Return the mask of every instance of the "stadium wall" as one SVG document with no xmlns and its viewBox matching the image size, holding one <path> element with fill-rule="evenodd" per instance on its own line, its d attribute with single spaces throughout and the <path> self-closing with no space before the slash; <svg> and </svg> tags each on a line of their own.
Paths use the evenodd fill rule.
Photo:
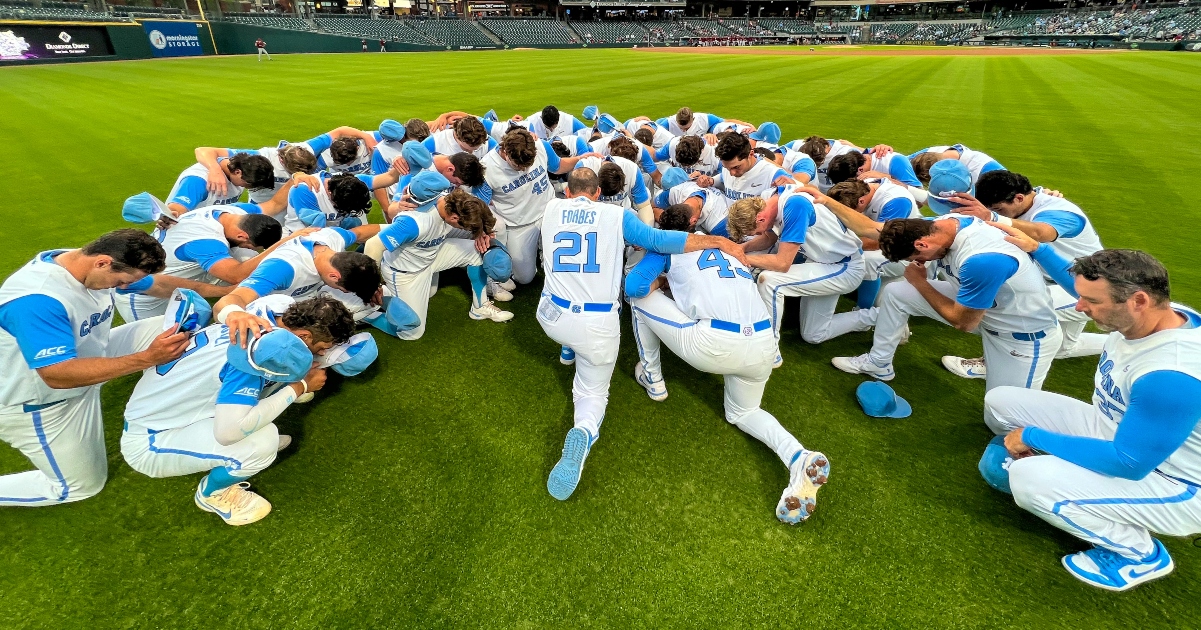
<svg viewBox="0 0 1201 630">
<path fill-rule="evenodd" d="M 211 22 L 210 26 L 220 54 L 255 54 L 254 41 L 261 37 L 267 44 L 267 49 L 272 53 L 319 53 L 362 52 L 360 37 L 290 30 L 227 22 Z M 392 52 L 445 50 L 446 48 L 432 45 L 424 46 L 404 43 L 388 42 L 385 47 Z M 378 53 L 378 40 L 368 39 L 368 51 Z"/>
<path fill-rule="evenodd" d="M 6 26 L 19 27 L 43 27 L 58 28 L 68 32 L 82 30 L 102 33 L 111 45 L 113 55 L 92 55 L 76 57 L 60 57 L 45 59 L 7 60 L 0 62 L 0 66 L 44 64 L 141 59 L 149 59 L 154 57 L 146 31 L 141 23 L 101 23 L 70 21 L 57 22 L 51 21 L 0 21 L 0 30 Z M 205 56 L 214 54 L 213 42 L 207 23 L 196 21 L 198 36 Z"/>
</svg>

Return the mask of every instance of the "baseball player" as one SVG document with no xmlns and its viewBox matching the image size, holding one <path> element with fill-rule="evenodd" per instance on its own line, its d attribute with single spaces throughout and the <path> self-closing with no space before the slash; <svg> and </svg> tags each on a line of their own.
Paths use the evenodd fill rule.
<svg viewBox="0 0 1201 630">
<path fill-rule="evenodd" d="M 489 137 L 483 123 L 477 118 L 468 116 L 456 119 L 451 127 L 433 133 L 422 142 L 431 154 L 451 155 L 461 152 L 467 152 L 473 154 L 476 158 L 481 160 L 497 146 L 497 141 Z"/>
<path fill-rule="evenodd" d="M 261 38 L 257 38 L 255 42 L 255 47 L 257 51 L 257 61 L 261 62 L 263 56 L 266 55 L 269 61 L 271 60 L 271 56 L 266 49 L 265 41 Z"/>
<path fill-rule="evenodd" d="M 246 153 L 241 153 L 225 159 L 218 158 L 215 171 L 199 162 L 185 169 L 178 177 L 167 198 L 167 205 L 172 215 L 177 217 L 192 210 L 214 205 L 227 205 L 238 202 L 244 190 L 274 189 L 274 169 L 269 160 L 263 156 Z M 219 184 L 209 185 L 210 180 L 216 180 Z M 224 193 L 215 192 L 223 189 Z"/>
<path fill-rule="evenodd" d="M 834 183 L 829 178 L 827 174 L 830 163 L 835 157 L 847 153 L 859 151 L 858 147 L 849 142 L 841 140 L 828 140 L 820 136 L 813 135 L 801 141 L 794 141 L 788 144 L 786 148 L 806 154 L 812 159 L 816 167 L 816 186 L 820 192 L 825 193 Z"/>
<path fill-rule="evenodd" d="M 714 151 L 716 156 L 721 162 L 722 170 L 713 185 L 723 190 L 726 196 L 733 201 L 749 197 L 762 196 L 774 187 L 797 183 L 786 171 L 772 161 L 754 153 L 751 141 L 747 137 L 740 134 L 728 133 L 721 138 Z"/>
<path fill-rule="evenodd" d="M 83 500 L 98 493 L 108 478 L 100 394 L 101 383 L 179 358 L 189 339 L 174 326 L 164 332 L 161 317 L 112 328 L 114 289 L 146 290 L 165 297 L 171 292 L 149 275 L 163 270 L 166 255 L 158 241 L 136 228 L 111 231 L 79 249 L 45 251 L 6 279 L 0 289 L 0 360 L 6 368 L 0 376 L 0 438 L 27 456 L 36 470 L 0 476 L 0 506 L 41 506 Z"/>
<path fill-rule="evenodd" d="M 789 471 L 789 483 L 776 506 L 776 518 L 791 525 L 805 520 L 814 513 L 817 491 L 829 478 L 829 461 L 822 453 L 805 449 L 771 414 L 759 408 L 778 348 L 766 308 L 758 298 L 754 280 L 748 268 L 714 248 L 671 255 L 648 253 L 626 278 L 625 287 L 633 315 L 633 329 L 640 356 L 634 376 L 654 401 L 666 400 L 668 394 L 662 374 L 660 347 L 663 343 L 697 370 L 725 376 L 725 419 L 773 449 Z M 690 232 L 692 209 L 678 204 L 667 209 L 659 219 L 662 229 Z M 661 290 L 664 272 L 673 297 L 669 297 Z"/>
<path fill-rule="evenodd" d="M 639 168 L 636 164 L 624 158 L 614 155 L 607 157 L 587 157 L 577 161 L 576 168 L 586 167 L 598 174 L 602 191 L 599 201 L 621 206 L 642 215 L 650 213 L 650 196 Z"/>
<path fill-rule="evenodd" d="M 659 150 L 676 136 L 646 116 L 639 116 L 626 121 L 622 126 L 643 144 L 655 150 Z"/>
<path fill-rule="evenodd" d="M 283 227 L 286 235 L 309 227 L 337 226 L 349 229 L 366 224 L 372 201 L 371 191 L 395 186 L 402 174 L 408 172 L 408 166 L 403 157 L 396 157 L 388 171 L 379 175 L 320 172 L 314 179 L 308 179 L 295 186 L 287 195 L 288 205 Z"/>
<path fill-rule="evenodd" d="M 742 250 L 726 238 L 656 230 L 639 221 L 636 215 L 619 207 L 597 202 L 600 193 L 598 177 L 589 169 L 575 169 L 568 178 L 568 199 L 550 201 L 540 223 L 545 282 L 537 313 L 538 321 L 551 340 L 574 351 L 575 377 L 573 383 L 574 425 L 565 438 L 562 457 L 552 470 L 547 481 L 548 492 L 558 500 L 566 500 L 576 489 L 586 457 L 599 435 L 607 404 L 609 384 L 619 349 L 620 286 L 625 245 L 634 245 L 653 252 L 669 254 L 713 248 L 742 260 Z"/>
<path fill-rule="evenodd" d="M 983 174 L 995 170 L 1004 170 L 1003 166 L 990 156 L 982 152 L 969 149 L 961 144 L 935 146 L 920 150 L 909 156 L 915 175 L 920 181 L 928 183 L 931 178 L 930 169 L 933 165 L 942 160 L 956 160 L 968 168 L 973 186 Z"/>
<path fill-rule="evenodd" d="M 789 149 L 783 149 L 782 159 L 780 165 L 798 184 L 807 185 L 811 183 L 816 176 L 817 171 L 817 167 L 812 157 L 807 154 Z"/>
<path fill-rule="evenodd" d="M 591 128 L 586 126 L 572 115 L 561 112 L 553 105 L 548 105 L 539 112 L 534 114 L 525 119 L 525 127 L 541 140 L 552 140 L 556 138 L 566 138 L 574 136 L 586 139 L 591 135 Z"/>
<path fill-rule="evenodd" d="M 857 210 L 873 221 L 881 222 L 898 218 L 921 218 L 919 206 L 908 188 L 886 179 L 850 179 L 836 184 L 826 193 L 830 198 L 849 208 Z M 865 242 L 863 255 L 865 266 L 864 279 L 857 290 L 857 308 L 868 309 L 875 305 L 883 280 L 895 281 L 902 277 L 905 265 L 887 260 L 879 249 L 878 243 L 869 239 Z"/>
<path fill-rule="evenodd" d="M 674 168 L 664 171 L 661 182 L 664 189 L 656 196 L 655 205 L 660 213 L 668 207 L 681 204 L 689 207 L 691 214 L 689 231 L 697 229 L 707 234 L 727 236 L 727 223 L 730 201 L 721 190 L 711 187 L 703 188 L 682 169 Z"/>
<path fill-rule="evenodd" d="M 855 178 L 889 178 L 900 184 L 919 190 L 923 189 L 923 185 L 914 172 L 908 156 L 897 153 L 883 144 L 872 149 L 863 151 L 847 152 L 832 158 L 827 169 L 827 175 L 830 181 L 835 184 Z"/>
<path fill-rule="evenodd" d="M 721 170 L 721 163 L 714 151 L 714 146 L 710 145 L 701 136 L 684 136 L 674 138 L 661 148 L 656 151 L 653 157 L 656 162 L 664 163 L 671 167 L 681 168 L 690 173 L 694 172 L 713 177 L 717 176 Z"/>
<path fill-rule="evenodd" d="M 657 120 L 657 124 L 676 137 L 692 135 L 693 136 L 701 136 L 707 133 L 713 133 L 712 128 L 725 120 L 717 115 L 702 113 L 694 113 L 689 107 L 681 107 L 674 116 Z"/>
</svg>

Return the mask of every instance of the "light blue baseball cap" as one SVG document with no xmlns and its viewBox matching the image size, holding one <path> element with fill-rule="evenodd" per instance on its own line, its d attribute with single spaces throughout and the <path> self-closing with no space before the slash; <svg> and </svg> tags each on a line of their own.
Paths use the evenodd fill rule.
<svg viewBox="0 0 1201 630">
<path fill-rule="evenodd" d="M 584 108 L 582 114 L 583 119 L 589 121 L 595 121 L 598 116 L 598 107 L 594 105 L 589 105 Z"/>
<path fill-rule="evenodd" d="M 762 141 L 771 144 L 778 144 L 782 136 L 782 132 L 779 126 L 773 122 L 764 122 L 756 131 L 749 134 L 749 137 L 757 141 Z"/>
<path fill-rule="evenodd" d="M 163 322 L 163 330 L 169 330 L 174 324 L 179 324 L 179 331 L 191 334 L 207 326 L 212 318 L 212 309 L 208 302 L 196 292 L 190 289 L 176 288 L 169 298 Z"/>
<path fill-rule="evenodd" d="M 664 190 L 670 190 L 676 186 L 690 181 L 690 176 L 685 170 L 679 167 L 673 167 L 666 170 L 661 177 L 660 184 Z"/>
<path fill-rule="evenodd" d="M 277 328 L 259 337 L 251 339 L 246 348 L 237 343 L 231 343 L 227 350 L 227 362 L 240 371 L 262 377 L 274 382 L 291 383 L 301 381 L 313 364 L 313 356 L 302 340 L 291 332 L 282 328 Z"/>
<path fill-rule="evenodd" d="M 494 109 L 490 109 L 484 114 L 483 119 L 492 122 L 498 122 L 498 117 L 496 112 Z"/>
<path fill-rule="evenodd" d="M 1010 482 L 1008 466 L 1014 461 L 1004 445 L 1004 436 L 996 436 L 990 442 L 986 448 L 978 464 L 978 468 L 983 478 L 990 487 L 1007 494 L 1012 494 Z"/>
<path fill-rule="evenodd" d="M 910 404 L 902 398 L 897 395 L 891 387 L 881 381 L 870 381 L 860 384 L 856 390 L 856 398 L 866 414 L 873 417 L 888 418 L 905 418 L 911 415 L 912 411 Z"/>
<path fill-rule="evenodd" d="M 174 218 L 168 211 L 166 204 L 148 192 L 143 192 L 125 199 L 122 210 L 122 216 L 124 220 L 134 223 L 148 223 L 156 221 L 163 215 Z"/>
<path fill-rule="evenodd" d="M 409 165 L 411 172 L 427 169 L 433 164 L 433 158 L 429 151 L 421 142 L 411 141 L 404 144 L 401 149 L 401 155 Z"/>
<path fill-rule="evenodd" d="M 615 131 L 621 127 L 621 123 L 612 115 L 606 113 L 601 115 L 597 120 L 597 129 L 603 133 L 607 134 Z"/>
<path fill-rule="evenodd" d="M 956 211 L 960 207 L 957 203 L 944 199 L 956 193 L 973 193 L 973 189 L 970 172 L 966 166 L 954 159 L 946 159 L 936 162 L 930 169 L 930 176 L 928 204 L 932 211 L 940 215 Z"/>
<path fill-rule="evenodd" d="M 329 364 L 332 369 L 339 374 L 350 377 L 358 375 L 367 369 L 378 357 L 378 347 L 371 333 L 364 332 L 356 334 L 350 338 L 347 343 L 335 347 L 326 352 L 323 362 Z"/>
<path fill-rule="evenodd" d="M 418 204 L 418 209 L 436 202 L 443 193 L 451 189 L 452 185 L 447 178 L 436 171 L 423 170 L 415 175 L 411 180 L 408 187 L 410 195 L 414 203 Z"/>
<path fill-rule="evenodd" d="M 512 260 L 510 255 L 506 248 L 498 242 L 494 242 L 493 246 L 488 249 L 482 256 L 482 262 L 483 268 L 488 277 L 497 282 L 504 282 L 508 281 L 512 274 Z"/>
<path fill-rule="evenodd" d="M 386 119 L 380 123 L 378 131 L 383 140 L 395 142 L 404 140 L 406 134 L 406 130 L 403 124 L 391 119 Z"/>
</svg>

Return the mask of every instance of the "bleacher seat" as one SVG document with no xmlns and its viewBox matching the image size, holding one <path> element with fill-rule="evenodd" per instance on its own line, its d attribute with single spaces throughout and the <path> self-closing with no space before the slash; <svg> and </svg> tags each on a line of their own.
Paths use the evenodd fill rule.
<svg viewBox="0 0 1201 630">
<path fill-rule="evenodd" d="M 303 19 L 288 16 L 269 14 L 251 14 L 225 13 L 222 19 L 226 21 L 257 26 L 299 31 L 313 31 L 311 25 Z"/>
<path fill-rule="evenodd" d="M 417 32 L 421 33 L 439 45 L 456 47 L 460 46 L 493 47 L 498 45 L 473 23 L 465 20 L 455 19 L 418 19 L 410 18 L 404 20 L 405 25 Z"/>
<path fill-rule="evenodd" d="M 372 19 L 364 17 L 318 17 L 313 20 L 323 30 L 330 33 L 354 36 L 368 39 L 370 43 L 374 43 L 381 39 L 391 42 L 396 41 L 403 43 L 423 45 L 433 45 L 434 43 L 423 35 L 404 25 L 404 20 L 386 19 Z"/>
<path fill-rule="evenodd" d="M 575 30 L 580 40 L 589 43 L 639 43 L 646 42 L 648 37 L 648 31 L 637 23 L 625 21 L 577 21 L 569 24 Z"/>
<path fill-rule="evenodd" d="M 542 18 L 513 18 L 511 19 L 481 19 L 480 23 L 510 46 L 523 46 L 557 44 L 568 44 L 576 41 L 571 32 L 566 29 L 562 23 L 554 19 Z"/>
</svg>

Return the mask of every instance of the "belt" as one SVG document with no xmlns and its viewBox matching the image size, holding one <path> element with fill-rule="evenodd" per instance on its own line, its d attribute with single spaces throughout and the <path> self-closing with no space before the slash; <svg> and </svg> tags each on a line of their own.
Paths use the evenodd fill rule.
<svg viewBox="0 0 1201 630">
<path fill-rule="evenodd" d="M 64 400 L 60 400 L 58 401 L 42 404 L 37 404 L 33 405 L 27 404 L 22 404 L 22 411 L 25 413 L 31 413 L 45 409 L 59 404 L 66 401 Z"/>
<path fill-rule="evenodd" d="M 575 303 L 552 294 L 548 294 L 551 301 L 562 308 L 567 309 L 573 312 L 608 312 L 612 311 L 614 307 L 614 303 Z"/>
<path fill-rule="evenodd" d="M 1040 340 L 1046 337 L 1047 333 L 1045 331 L 1041 331 L 1033 333 L 1001 333 L 988 329 L 983 329 L 988 333 L 997 337 L 1011 337 L 1016 340 L 1023 341 L 1033 341 Z"/>
<path fill-rule="evenodd" d="M 771 328 L 771 321 L 766 319 L 745 327 L 736 323 L 723 320 L 711 319 L 710 324 L 711 328 L 734 333 L 741 333 L 749 336 L 754 332 L 759 332 Z"/>
</svg>

